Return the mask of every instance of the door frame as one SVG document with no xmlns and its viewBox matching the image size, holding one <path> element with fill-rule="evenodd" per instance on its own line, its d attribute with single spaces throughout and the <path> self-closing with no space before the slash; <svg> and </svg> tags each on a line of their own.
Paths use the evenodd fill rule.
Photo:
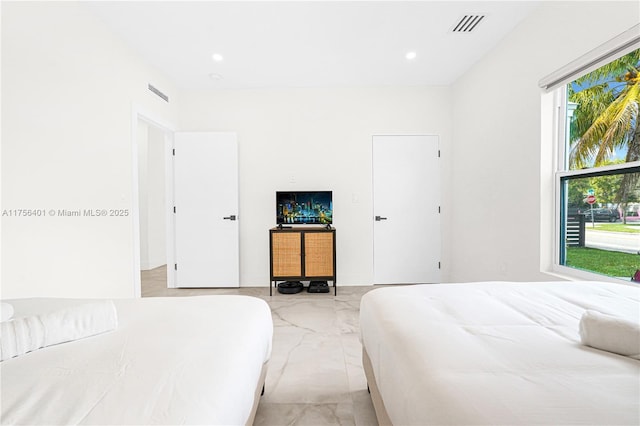
<svg viewBox="0 0 640 426">
<path fill-rule="evenodd" d="M 171 207 L 174 203 L 173 186 L 173 159 L 172 155 L 173 145 L 173 135 L 176 130 L 174 125 L 166 122 L 137 104 L 132 103 L 131 127 L 131 147 L 132 175 L 131 212 L 133 236 L 133 259 L 132 263 L 133 285 L 133 297 L 141 298 L 141 287 L 140 230 L 139 186 L 138 125 L 139 120 L 162 130 L 164 134 L 165 162 L 165 195 L 166 205 Z M 175 264 L 174 218 L 170 208 L 166 208 L 165 232 L 167 271 L 167 288 L 175 288 L 175 279 L 174 270 L 168 266 Z"/>
</svg>

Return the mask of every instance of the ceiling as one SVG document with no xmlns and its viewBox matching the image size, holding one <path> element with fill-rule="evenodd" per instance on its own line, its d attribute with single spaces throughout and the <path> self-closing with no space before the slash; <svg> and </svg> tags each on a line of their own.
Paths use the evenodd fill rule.
<svg viewBox="0 0 640 426">
<path fill-rule="evenodd" d="M 540 3 L 527 1 L 258 1 L 139 1 L 84 2 L 85 5 L 152 65 L 160 70 L 181 89 L 378 86 L 383 85 L 450 85 L 493 47 Z M 485 16 L 470 32 L 451 32 L 464 15 Z M 415 59 L 406 59 L 407 52 L 415 52 Z M 223 59 L 217 62 L 211 57 L 218 53 Z"/>
</svg>

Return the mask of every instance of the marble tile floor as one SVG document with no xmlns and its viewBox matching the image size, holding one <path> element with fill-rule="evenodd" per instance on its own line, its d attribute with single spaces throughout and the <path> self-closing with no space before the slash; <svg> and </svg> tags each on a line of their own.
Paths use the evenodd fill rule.
<svg viewBox="0 0 640 426">
<path fill-rule="evenodd" d="M 362 295 L 375 288 L 373 286 L 351 287 L 338 287 L 338 295 L 334 296 L 332 288 L 330 293 L 310 294 L 305 291 L 294 295 L 283 295 L 274 290 L 273 296 L 269 296 L 269 287 L 222 289 L 166 289 L 166 271 L 165 266 L 142 272 L 142 297 L 175 296 L 189 296 L 211 294 L 241 294 L 262 298 L 270 305 L 274 323 L 273 349 L 266 380 L 265 393 L 260 402 L 254 425 L 377 425 L 374 409 L 368 392 L 361 359 L 361 345 L 359 339 L 359 306 Z"/>
</svg>

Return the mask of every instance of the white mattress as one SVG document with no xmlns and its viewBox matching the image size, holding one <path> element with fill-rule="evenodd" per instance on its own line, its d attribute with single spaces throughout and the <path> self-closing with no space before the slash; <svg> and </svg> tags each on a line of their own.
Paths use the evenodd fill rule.
<svg viewBox="0 0 640 426">
<path fill-rule="evenodd" d="M 155 298 L 114 300 L 118 314 L 118 328 L 113 332 L 41 349 L 0 363 L 2 424 L 208 424 L 241 425 L 249 419 L 263 364 L 270 358 L 273 327 L 270 309 L 264 300 L 243 296 L 202 296 L 179 298 Z M 63 299 L 22 299 L 7 301 L 15 307 L 15 317 L 48 312 L 86 301 Z"/>
<path fill-rule="evenodd" d="M 579 326 L 580 315 L 587 309 L 633 318 L 640 323 L 640 286 L 593 282 L 516 283 L 487 282 L 482 283 L 421 285 L 375 289 L 361 299 L 360 321 L 362 342 L 371 360 L 375 378 L 390 419 L 396 425 L 552 425 L 579 424 L 640 425 L 640 361 L 580 345 Z"/>
</svg>

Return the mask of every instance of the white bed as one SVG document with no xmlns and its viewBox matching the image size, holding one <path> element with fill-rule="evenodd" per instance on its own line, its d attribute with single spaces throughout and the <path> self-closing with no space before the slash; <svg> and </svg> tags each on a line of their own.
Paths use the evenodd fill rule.
<svg viewBox="0 0 640 426">
<path fill-rule="evenodd" d="M 594 282 L 517 283 L 486 282 L 482 283 L 418 285 L 376 289 L 366 294 L 361 301 L 360 321 L 364 366 L 380 424 L 411 425 L 554 425 L 577 424 L 640 425 L 640 360 L 580 345 L 579 322 L 584 310 L 591 309 L 640 321 L 640 286 Z"/>
<path fill-rule="evenodd" d="M 41 349 L 1 362 L 1 424 L 99 424 L 124 425 L 173 424 L 241 425 L 252 423 L 271 352 L 273 325 L 270 310 L 265 301 L 253 297 L 228 295 L 170 298 L 154 298 L 114 300 L 118 318 L 117 330 L 90 337 Z M 66 299 L 20 299 L 7 301 L 15 308 L 14 318 L 51 312 L 88 301 Z"/>
</svg>

